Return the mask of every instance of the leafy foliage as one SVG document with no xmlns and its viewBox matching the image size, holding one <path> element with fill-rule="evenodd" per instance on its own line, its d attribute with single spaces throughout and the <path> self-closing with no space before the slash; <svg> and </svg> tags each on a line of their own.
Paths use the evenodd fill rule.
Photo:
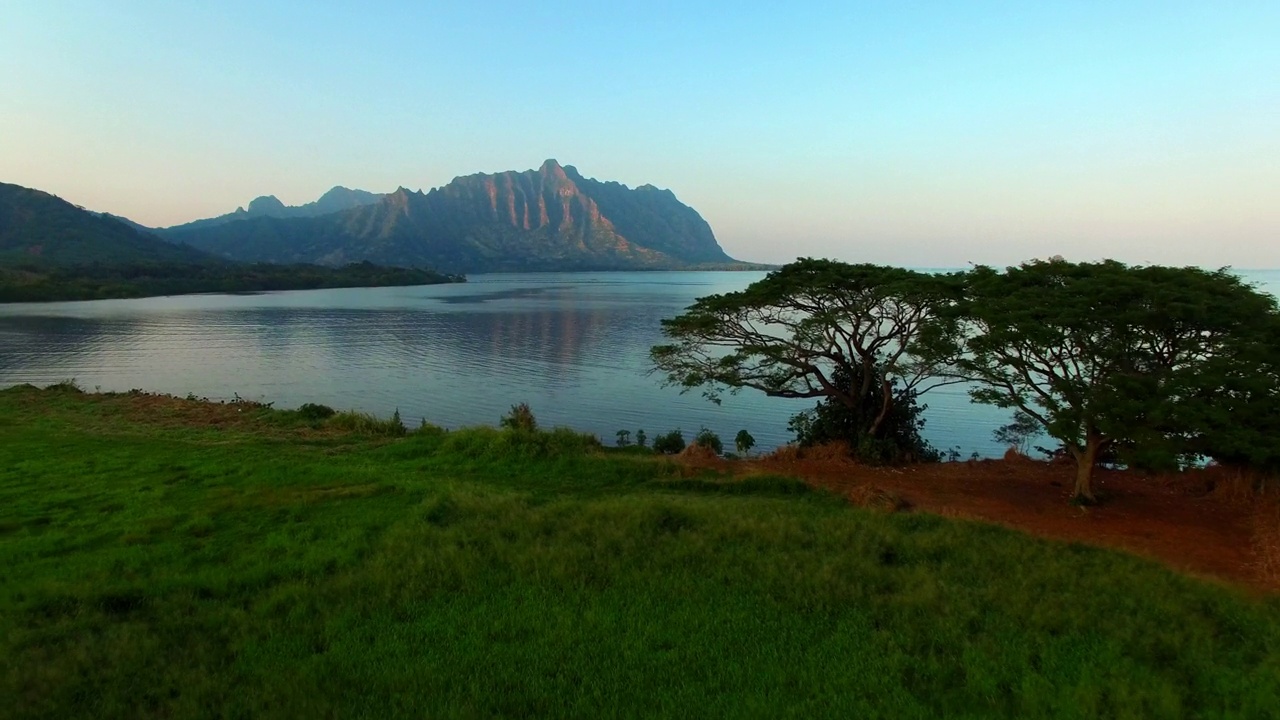
<svg viewBox="0 0 1280 720">
<path fill-rule="evenodd" d="M 500 425 L 505 428 L 520 431 L 531 432 L 537 429 L 536 419 L 528 403 L 523 402 L 512 406 L 509 412 L 501 418 Z"/>
<path fill-rule="evenodd" d="M 116 298 L 215 292 L 227 293 L 350 287 L 408 286 L 465 281 L 463 277 L 440 274 L 432 270 L 385 267 L 362 263 L 335 268 L 312 265 L 235 264 L 212 260 L 202 264 L 166 264 L 144 263 L 104 264 L 51 267 L 29 260 L 8 269 L 0 268 L 0 302 L 25 302 Z"/>
<path fill-rule="evenodd" d="M 749 453 L 756 443 L 755 438 L 745 429 L 741 429 L 735 437 L 735 448 L 739 454 L 744 455 Z"/>
<path fill-rule="evenodd" d="M 711 430 L 703 426 L 694 437 L 694 444 L 711 450 L 718 455 L 723 455 L 723 444 L 719 436 Z"/>
<path fill-rule="evenodd" d="M 1129 267 L 1119 262 L 1071 263 L 1057 259 L 1027 263 L 1001 272 L 979 265 L 968 274 L 966 298 L 927 334 L 934 357 L 953 357 L 952 373 L 978 384 L 970 393 L 975 401 L 1019 410 L 1033 418 L 1075 458 L 1078 470 L 1074 494 L 1077 501 L 1093 502 L 1090 473 L 1101 452 L 1111 450 L 1152 465 L 1161 455 L 1168 463 L 1182 455 L 1215 452 L 1247 457 L 1251 450 L 1261 450 L 1265 439 L 1223 416 L 1222 407 L 1248 408 L 1263 420 L 1269 411 L 1262 409 L 1276 391 L 1275 299 L 1252 290 L 1228 272 L 1155 266 Z"/>
<path fill-rule="evenodd" d="M 663 454 L 675 454 L 679 453 L 685 449 L 686 443 L 680 429 L 675 429 L 665 434 L 660 434 L 653 439 L 653 451 Z"/>
<path fill-rule="evenodd" d="M 1011 422 L 997 428 L 993 431 L 993 439 L 998 443 L 1006 446 L 1025 456 L 1029 454 L 1031 440 L 1041 432 L 1042 426 L 1035 418 L 1021 410 L 1015 410 Z"/>
<path fill-rule="evenodd" d="M 327 405 L 312 403 L 305 403 L 297 409 L 298 415 L 307 420 L 324 420 L 336 414 L 335 410 Z"/>
<path fill-rule="evenodd" d="M 751 388 L 778 398 L 824 398 L 847 408 L 858 421 L 842 429 L 875 439 L 882 438 L 898 404 L 914 402 L 915 396 L 936 384 L 931 367 L 912 352 L 914 343 L 930 319 L 953 302 L 959 289 L 954 277 L 929 275 L 899 268 L 848 264 L 827 260 L 801 259 L 772 273 L 742 291 L 700 298 L 680 316 L 662 321 L 663 333 L 674 342 L 650 349 L 654 368 L 665 374 L 666 382 L 686 389 L 702 388 L 707 398 L 718 403 L 722 392 Z"/>
<path fill-rule="evenodd" d="M 853 406 L 830 398 L 820 401 L 813 410 L 801 412 L 791 418 L 788 428 L 795 434 L 797 443 L 804 447 L 834 442 L 846 442 L 853 456 L 864 462 L 878 464 L 893 464 L 917 462 L 938 462 L 942 456 L 919 435 L 925 424 L 922 414 L 926 407 L 918 404 L 915 391 L 901 393 L 881 422 L 880 432 L 873 436 L 869 430 L 879 411 L 873 398 Z M 835 375 L 837 381 L 853 386 L 870 386 L 869 393 L 878 393 L 879 380 L 864 385 L 859 378 L 846 378 L 842 368 Z M 854 367 L 854 372 L 861 372 L 861 368 Z"/>
</svg>

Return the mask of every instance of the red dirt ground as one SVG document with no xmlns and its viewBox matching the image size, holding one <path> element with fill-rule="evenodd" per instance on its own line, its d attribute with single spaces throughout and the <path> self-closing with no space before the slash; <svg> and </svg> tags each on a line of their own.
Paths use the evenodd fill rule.
<svg viewBox="0 0 1280 720">
<path fill-rule="evenodd" d="M 1075 466 L 1040 462 L 1024 458 L 931 464 L 889 468 L 859 465 L 840 458 L 798 459 L 783 451 L 778 457 L 721 463 L 720 468 L 743 474 L 767 472 L 798 477 L 813 485 L 839 492 L 855 503 L 891 510 L 908 510 L 992 522 L 1043 537 L 1120 549 L 1160 561 L 1180 571 L 1266 592 L 1280 590 L 1280 578 L 1277 573 L 1277 534 L 1258 524 L 1263 517 L 1275 521 L 1275 513 L 1265 514 L 1259 501 L 1235 497 L 1227 490 L 1234 486 L 1223 473 L 1200 471 L 1158 478 L 1122 471 L 1098 470 L 1093 481 L 1102 504 L 1085 509 L 1069 503 Z M 705 466 L 707 460 L 694 456 L 681 459 L 687 464 Z"/>
</svg>

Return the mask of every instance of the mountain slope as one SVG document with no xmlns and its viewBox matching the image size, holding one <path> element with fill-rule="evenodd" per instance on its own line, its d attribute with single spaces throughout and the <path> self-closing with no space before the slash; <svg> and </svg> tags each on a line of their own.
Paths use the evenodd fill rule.
<svg viewBox="0 0 1280 720">
<path fill-rule="evenodd" d="M 449 272 L 678 268 L 707 263 L 735 263 L 719 246 L 709 226 L 696 211 L 680 202 L 673 193 L 646 185 L 633 190 L 621 184 L 584 178 L 575 170 L 548 159 L 538 170 L 467 175 L 424 194 L 401 188 L 376 202 L 317 218 L 254 218 L 211 226 L 195 223 L 166 230 L 165 237 L 234 259 L 275 262 L 316 262 L 335 265 L 362 260 L 391 265 L 430 266 Z"/>
<path fill-rule="evenodd" d="M 214 258 L 193 248 L 170 243 L 114 218 L 87 211 L 48 193 L 11 184 L 0 183 L 0 266 L 64 267 L 90 265 L 117 265 L 147 263 L 190 263 L 213 262 Z"/>
</svg>

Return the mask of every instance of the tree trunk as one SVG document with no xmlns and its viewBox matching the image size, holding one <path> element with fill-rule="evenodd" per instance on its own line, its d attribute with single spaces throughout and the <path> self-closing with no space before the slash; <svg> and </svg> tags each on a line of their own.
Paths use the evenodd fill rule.
<svg viewBox="0 0 1280 720">
<path fill-rule="evenodd" d="M 882 402 L 880 411 L 870 427 L 868 434 L 871 437 L 877 437 L 880 428 L 892 408 L 893 403 L 892 384 L 887 380 L 882 382 Z"/>
<path fill-rule="evenodd" d="M 1093 504 L 1097 502 L 1091 486 L 1092 474 L 1103 438 L 1095 432 L 1089 432 L 1086 437 L 1084 447 L 1068 446 L 1077 463 L 1077 469 L 1072 501 L 1081 504 Z"/>
</svg>

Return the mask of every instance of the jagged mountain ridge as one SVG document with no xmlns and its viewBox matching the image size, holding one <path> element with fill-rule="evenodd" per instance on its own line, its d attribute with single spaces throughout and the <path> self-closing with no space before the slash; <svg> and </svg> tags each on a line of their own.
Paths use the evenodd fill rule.
<svg viewBox="0 0 1280 720">
<path fill-rule="evenodd" d="M 250 201 L 247 207 L 237 208 L 234 212 L 185 224 L 157 230 L 163 234 L 219 225 L 237 221 L 264 217 L 287 218 L 303 218 L 323 216 L 378 202 L 386 195 L 336 185 L 314 202 L 296 206 L 287 206 L 273 195 L 260 196 Z"/>
<path fill-rule="evenodd" d="M 536 170 L 467 175 L 426 193 L 401 188 L 373 203 L 314 218 L 259 217 L 211 226 L 186 225 L 164 231 L 167 238 L 233 259 L 275 262 L 314 262 L 335 265 L 366 260 L 384 265 L 429 266 L 448 272 L 672 268 L 736 262 L 721 250 L 709 226 L 696 211 L 680 202 L 673 193 L 646 185 L 632 190 L 624 185 L 585 178 L 574 168 L 549 160 Z"/>
</svg>

